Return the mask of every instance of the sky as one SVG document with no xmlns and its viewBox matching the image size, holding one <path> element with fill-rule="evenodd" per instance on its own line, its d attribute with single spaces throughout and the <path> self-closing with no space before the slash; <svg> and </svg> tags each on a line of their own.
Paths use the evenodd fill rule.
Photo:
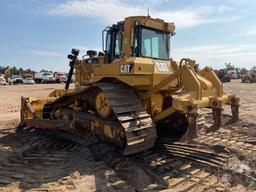
<svg viewBox="0 0 256 192">
<path fill-rule="evenodd" d="M 224 63 L 229 62 L 238 67 L 244 67 L 248 69 L 256 65 L 256 0 L 158 0 L 149 0 L 145 1 L 141 0 L 0 0 L 0 66 L 14 66 L 39 70 L 43 69 L 59 71 L 66 71 L 69 69 L 67 55 L 74 48 L 79 48 L 82 56 L 89 49 L 102 50 L 102 31 L 105 27 L 122 20 L 126 17 L 134 15 L 147 15 L 147 9 L 149 8 L 151 17 L 163 19 L 168 22 L 173 22 L 176 26 L 176 34 L 171 40 L 171 55 L 173 59 L 178 60 L 182 58 L 191 58 L 197 60 L 201 67 L 208 66 L 219 69 L 224 67 Z"/>
</svg>

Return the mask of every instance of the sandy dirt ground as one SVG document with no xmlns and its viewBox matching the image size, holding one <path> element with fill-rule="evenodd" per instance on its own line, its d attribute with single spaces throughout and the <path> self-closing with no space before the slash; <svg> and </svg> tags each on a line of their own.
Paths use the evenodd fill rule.
<svg viewBox="0 0 256 192">
<path fill-rule="evenodd" d="M 3 132 L 1 133 L 9 133 L 10 138 L 2 136 L 0 140 L 0 191 L 22 191 L 26 190 L 39 191 L 99 191 L 120 191 L 120 186 L 123 190 L 130 191 L 134 190 L 128 186 L 119 178 L 115 175 L 114 171 L 108 168 L 101 162 L 97 162 L 92 159 L 88 150 L 78 147 L 74 150 L 69 151 L 58 149 L 51 151 L 55 153 L 53 158 L 57 155 L 60 161 L 52 161 L 48 159 L 42 163 L 41 157 L 36 158 L 31 160 L 36 162 L 28 162 L 28 169 L 22 169 L 20 174 L 16 175 L 14 180 L 10 180 L 3 177 L 4 174 L 10 175 L 11 170 L 5 170 L 7 173 L 2 173 L 1 167 L 5 169 L 1 166 L 9 166 L 10 159 L 5 159 L 9 152 L 14 153 L 18 151 L 26 150 L 26 145 L 31 142 L 30 138 L 16 138 L 15 134 L 12 134 L 19 122 L 20 108 L 20 96 L 27 96 L 42 97 L 46 96 L 55 89 L 61 89 L 65 86 L 62 84 L 42 84 L 38 85 L 14 85 L 0 86 L 0 128 Z M 77 157 L 72 160 L 72 156 L 77 155 L 78 152 L 82 157 Z M 42 154 L 39 149 L 31 152 L 33 153 Z M 22 178 L 25 182 L 17 182 L 18 178 Z M 17 164 L 13 169 L 18 169 L 21 167 Z M 34 168 L 32 173 L 30 167 L 32 166 Z M 28 174 L 24 176 L 24 170 Z M 59 169 L 61 173 L 56 173 Z M 37 176 L 30 177 L 31 174 Z M 6 145 L 5 143 L 5 139 L 7 139 Z M 45 173 L 45 177 L 41 176 Z M 72 170 L 68 168 L 73 167 Z"/>
<path fill-rule="evenodd" d="M 25 96 L 26 97 L 30 96 L 41 97 L 48 96 L 49 93 L 55 89 L 60 89 L 64 87 L 64 85 L 62 84 L 41 84 L 39 85 L 12 85 L 0 86 L 0 107 L 1 105 L 0 112 L 0 127 L 3 128 L 13 127 L 15 125 L 19 122 L 20 106 L 20 100 L 21 96 Z"/>
<path fill-rule="evenodd" d="M 53 90 L 63 88 L 63 84 L 41 84 L 39 85 L 24 85 L 0 86 L 0 191 L 90 191 L 136 191 L 133 187 L 118 177 L 114 170 L 107 167 L 103 162 L 93 160 L 88 150 L 80 146 L 73 146 L 63 149 L 61 147 L 64 141 L 56 139 L 44 138 L 43 145 L 49 144 L 49 151 L 45 152 L 45 148 L 42 149 L 35 147 L 37 137 L 33 135 L 30 137 L 25 135 L 21 138 L 14 131 L 19 122 L 20 106 L 20 96 L 26 96 L 45 97 Z M 235 94 L 241 98 L 240 117 L 244 122 L 256 123 L 256 84 L 245 83 L 240 83 L 240 80 L 233 80 L 232 82 L 224 84 L 225 91 L 232 94 Z M 19 159 L 14 155 L 23 149 L 24 153 Z M 17 174 L 17 169 L 21 169 L 20 174 Z M 24 161 L 27 166 L 21 168 L 19 165 L 24 166 Z M 229 113 L 228 108 L 225 108 L 225 112 Z M 26 148 L 29 144 L 30 148 Z M 13 173 L 12 177 L 9 176 Z M 9 177 L 4 177 L 6 175 Z"/>
<path fill-rule="evenodd" d="M 240 83 L 240 80 L 233 80 L 232 82 L 228 83 L 224 83 L 224 89 L 227 93 L 234 94 L 240 97 L 240 106 L 241 104 L 240 111 L 240 118 L 245 121 L 250 122 L 256 122 L 256 84 L 254 83 Z"/>
</svg>

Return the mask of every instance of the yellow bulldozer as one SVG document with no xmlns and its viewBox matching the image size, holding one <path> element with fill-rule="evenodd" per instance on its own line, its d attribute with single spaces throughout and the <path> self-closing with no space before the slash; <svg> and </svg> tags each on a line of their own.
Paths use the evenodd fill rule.
<svg viewBox="0 0 256 192">
<path fill-rule="evenodd" d="M 72 53 L 68 57 L 70 61 L 70 69 L 65 89 L 53 91 L 47 98 L 21 98 L 21 125 L 27 125 L 43 129 L 56 129 L 100 139 L 113 143 L 119 147 L 123 154 L 130 155 L 152 148 L 157 137 L 171 137 L 178 140 L 189 140 L 197 137 L 197 129 L 200 108 L 211 108 L 213 113 L 214 125 L 218 129 L 221 125 L 221 111 L 224 104 L 231 106 L 233 122 L 238 120 L 239 98 L 235 96 L 224 93 L 222 84 L 212 69 L 208 67 L 199 70 L 194 60 L 185 58 L 178 62 L 170 58 L 170 39 L 175 33 L 175 25 L 149 16 L 134 16 L 125 18 L 125 20 L 104 29 L 102 34 L 103 40 L 103 52 L 98 53 L 92 49 L 79 59 L 79 49 L 72 49 Z M 74 71 L 75 75 L 75 89 L 68 89 Z"/>
</svg>

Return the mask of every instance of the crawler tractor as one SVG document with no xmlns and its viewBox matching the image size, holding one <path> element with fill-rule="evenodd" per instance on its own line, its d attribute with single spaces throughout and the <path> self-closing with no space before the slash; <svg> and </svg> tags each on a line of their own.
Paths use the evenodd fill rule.
<svg viewBox="0 0 256 192">
<path fill-rule="evenodd" d="M 178 140 L 188 140 L 196 137 L 199 120 L 199 113 L 201 108 L 211 108 L 213 112 L 214 125 L 215 129 L 221 126 L 221 116 L 222 106 L 226 104 L 231 106 L 232 116 L 231 121 L 236 121 L 238 117 L 239 99 L 235 96 L 224 93 L 222 84 L 216 75 L 210 67 L 206 67 L 199 71 L 195 61 L 186 57 L 179 62 L 173 60 L 170 56 L 170 39 L 175 33 L 175 27 L 173 23 L 167 23 L 160 19 L 154 19 L 148 16 L 132 16 L 103 30 L 103 53 L 92 50 L 87 51 L 86 55 L 79 57 L 79 50 L 73 48 L 71 54 L 67 56 L 70 61 L 70 69 L 65 89 L 53 91 L 47 98 L 21 98 L 21 125 L 27 125 L 43 129 L 56 129 L 105 140 L 112 143 L 119 147 L 123 154 L 128 155 L 152 148 L 157 137 L 171 137 Z M 74 89 L 70 89 L 69 85 L 74 71 L 76 79 Z"/>
</svg>

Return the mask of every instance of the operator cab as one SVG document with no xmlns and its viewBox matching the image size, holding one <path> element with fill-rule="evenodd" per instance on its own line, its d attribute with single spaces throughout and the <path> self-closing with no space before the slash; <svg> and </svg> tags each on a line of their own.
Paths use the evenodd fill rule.
<svg viewBox="0 0 256 192">
<path fill-rule="evenodd" d="M 126 26 L 127 24 L 123 21 L 106 28 L 103 31 L 103 36 L 102 40 L 103 48 L 105 55 L 105 63 L 109 64 L 116 59 L 120 59 L 123 55 L 130 56 L 147 58 L 151 58 L 159 60 L 169 60 L 170 58 L 169 51 L 170 53 L 170 36 L 174 35 L 173 29 L 168 31 L 168 29 L 151 26 L 144 25 L 136 19 L 130 23 L 134 23 L 130 26 Z M 147 20 L 152 20 L 149 16 Z M 159 19 L 158 22 L 159 25 Z M 123 47 L 126 46 L 126 48 Z"/>
</svg>

